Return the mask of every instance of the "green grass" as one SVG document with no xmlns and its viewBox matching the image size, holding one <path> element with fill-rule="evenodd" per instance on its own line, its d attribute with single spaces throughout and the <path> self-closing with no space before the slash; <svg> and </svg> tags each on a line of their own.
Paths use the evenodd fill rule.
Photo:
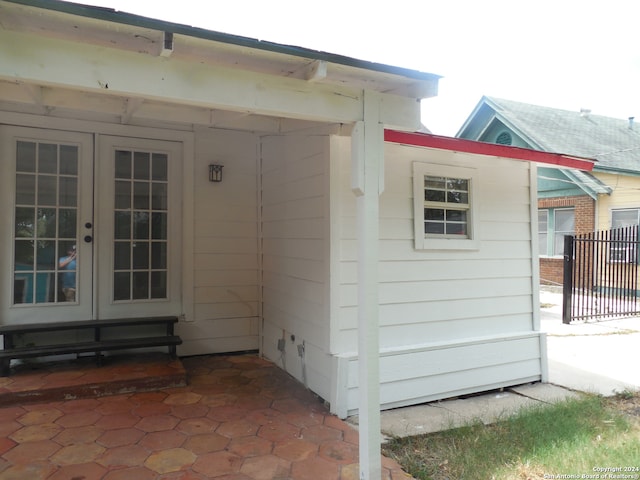
<svg viewBox="0 0 640 480">
<path fill-rule="evenodd" d="M 594 467 L 630 466 L 640 467 L 640 423 L 620 411 L 613 402 L 598 396 L 588 396 L 583 398 L 568 400 L 554 405 L 525 410 L 517 415 L 488 426 L 479 423 L 438 433 L 392 440 L 384 446 L 384 453 L 397 461 L 415 478 L 421 480 L 482 480 L 540 479 L 565 474 L 594 474 Z M 618 399 L 625 403 L 629 399 Z"/>
</svg>

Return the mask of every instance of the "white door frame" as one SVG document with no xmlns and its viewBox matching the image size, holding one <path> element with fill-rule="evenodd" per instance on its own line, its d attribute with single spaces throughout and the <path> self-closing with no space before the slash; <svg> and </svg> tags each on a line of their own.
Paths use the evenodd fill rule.
<svg viewBox="0 0 640 480">
<path fill-rule="evenodd" d="M 0 178 L 0 201 L 6 211 L 0 220 L 0 224 L 5 234 L 0 236 L 0 313 L 4 323 L 24 323 L 36 321 L 52 321 L 90 319 L 93 315 L 92 304 L 92 296 L 93 244 L 81 241 L 85 235 L 91 235 L 93 220 L 93 135 L 84 133 L 13 126 L 0 126 L 0 152 L 4 162 L 2 174 Z M 76 286 L 76 302 L 66 302 L 31 304 L 14 304 L 13 296 L 14 288 L 14 236 L 16 204 L 15 190 L 16 186 L 16 145 L 18 140 L 59 144 L 74 145 L 78 147 L 78 195 L 76 235 L 76 246 L 78 254 L 76 279 L 82 279 L 82 284 Z M 92 227 L 86 228 L 87 223 Z"/>
<path fill-rule="evenodd" d="M 98 318 L 118 318 L 157 315 L 179 315 L 183 313 L 181 284 L 183 259 L 182 242 L 182 157 L 183 145 L 178 142 L 145 139 L 130 137 L 99 135 L 96 141 L 97 159 L 96 173 L 99 180 L 96 184 L 96 225 L 98 234 L 95 239 L 96 263 L 96 313 Z M 168 232 L 167 267 L 168 274 L 167 285 L 167 299 L 159 299 L 118 301 L 114 299 L 113 284 L 114 244 L 114 152 L 119 149 L 161 153 L 168 155 Z"/>
</svg>

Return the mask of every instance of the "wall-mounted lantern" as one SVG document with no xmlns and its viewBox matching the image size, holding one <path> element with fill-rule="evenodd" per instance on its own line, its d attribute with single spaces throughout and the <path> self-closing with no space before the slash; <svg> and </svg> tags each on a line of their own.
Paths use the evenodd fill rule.
<svg viewBox="0 0 640 480">
<path fill-rule="evenodd" d="M 209 167 L 209 181 L 212 182 L 221 182 L 222 180 L 222 173 L 223 165 L 215 164 L 210 164 Z"/>
</svg>

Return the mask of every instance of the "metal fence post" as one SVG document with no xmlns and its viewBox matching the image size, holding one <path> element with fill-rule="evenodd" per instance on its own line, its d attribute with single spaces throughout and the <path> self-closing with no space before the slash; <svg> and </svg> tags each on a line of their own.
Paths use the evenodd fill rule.
<svg viewBox="0 0 640 480">
<path fill-rule="evenodd" d="M 562 320 L 565 325 L 571 323 L 572 303 L 573 279 L 574 259 L 574 236 L 565 234 L 564 239 L 563 285 L 563 297 Z"/>
</svg>

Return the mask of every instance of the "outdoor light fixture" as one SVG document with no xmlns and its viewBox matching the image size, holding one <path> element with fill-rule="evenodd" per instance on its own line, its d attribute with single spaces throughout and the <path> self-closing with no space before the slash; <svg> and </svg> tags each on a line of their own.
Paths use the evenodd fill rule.
<svg viewBox="0 0 640 480">
<path fill-rule="evenodd" d="M 210 164 L 209 167 L 209 181 L 214 182 L 221 182 L 222 180 L 222 173 L 223 165 L 215 164 Z"/>
</svg>

